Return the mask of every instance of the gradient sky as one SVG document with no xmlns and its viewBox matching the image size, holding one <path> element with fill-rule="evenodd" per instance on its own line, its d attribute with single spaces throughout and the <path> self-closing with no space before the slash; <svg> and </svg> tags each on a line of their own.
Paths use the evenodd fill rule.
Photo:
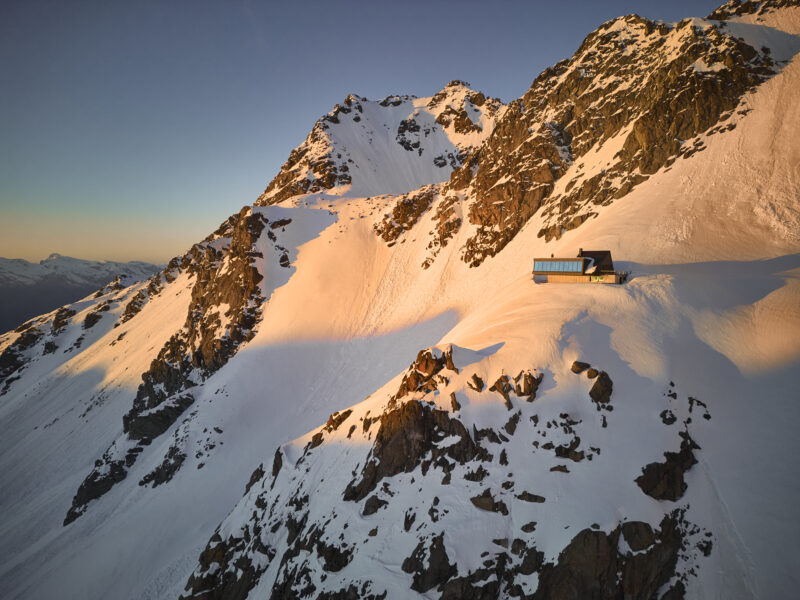
<svg viewBox="0 0 800 600">
<path fill-rule="evenodd" d="M 0 256 L 38 261 L 53 252 L 90 259 L 166 261 L 210 233 L 229 215 L 255 200 L 317 119 L 352 92 L 375 99 L 397 92 L 431 96 L 452 79 L 468 80 L 473 88 L 506 101 L 519 97 L 543 69 L 572 54 L 586 35 L 609 18 L 634 12 L 650 18 L 671 20 L 708 14 L 724 0 L 504 2 L 500 1 L 356 2 L 142 1 L 52 2 L 0 0 Z"/>
</svg>

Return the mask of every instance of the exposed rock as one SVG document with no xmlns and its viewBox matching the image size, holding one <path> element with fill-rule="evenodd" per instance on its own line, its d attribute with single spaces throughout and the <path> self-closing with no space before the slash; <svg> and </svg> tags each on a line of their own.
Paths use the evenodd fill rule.
<svg viewBox="0 0 800 600">
<path fill-rule="evenodd" d="M 574 361 L 571 367 L 573 373 L 579 374 L 588 369 L 591 365 L 587 363 L 578 361 Z"/>
<path fill-rule="evenodd" d="M 154 408 L 138 414 L 123 416 L 123 429 L 131 439 L 155 438 L 164 433 L 188 407 L 194 403 L 194 396 L 190 393 L 184 393 L 170 398 L 170 400 Z"/>
<path fill-rule="evenodd" d="M 579 462 L 583 460 L 585 456 L 584 451 L 578 450 L 580 443 L 580 437 L 576 437 L 567 445 L 559 445 L 554 448 L 555 455 L 560 458 L 565 458 L 573 461 L 574 462 Z"/>
<path fill-rule="evenodd" d="M 767 14 L 781 8 L 798 6 L 797 0 L 729 0 L 710 14 L 707 18 L 718 20 L 727 20 L 733 17 L 749 14 L 755 14 L 760 15 Z"/>
<path fill-rule="evenodd" d="M 482 510 L 494 512 L 498 512 L 504 515 L 508 515 L 508 511 L 507 507 L 503 501 L 496 501 L 489 489 L 485 489 L 481 495 L 470 498 L 473 505 Z"/>
<path fill-rule="evenodd" d="M 560 554 L 556 564 L 546 564 L 540 569 L 538 589 L 532 598 L 538 600 L 556 598 L 567 600 L 579 600 L 590 598 L 601 600 L 616 600 L 620 598 L 654 599 L 659 588 L 670 580 L 674 573 L 682 541 L 676 518 L 667 516 L 662 521 L 653 543 L 645 553 L 621 555 L 618 550 L 620 527 L 609 533 L 585 529 L 578 533 Z M 639 526 L 631 523 L 628 528 Z"/>
<path fill-rule="evenodd" d="M 598 404 L 604 404 L 610 401 L 611 396 L 613 389 L 613 382 L 605 371 L 601 371 L 595 381 L 589 392 L 591 399 Z"/>
<path fill-rule="evenodd" d="M 514 385 L 516 396 L 523 397 L 529 402 L 531 402 L 535 399 L 538 388 L 542 381 L 543 377 L 543 373 L 534 374 L 532 371 L 524 371 L 526 372 L 521 372 L 514 378 L 515 386 Z"/>
<path fill-rule="evenodd" d="M 677 418 L 673 412 L 669 409 L 665 409 L 660 413 L 660 417 L 662 421 L 662 423 L 666 425 L 670 425 L 674 424 L 677 420 Z"/>
<path fill-rule="evenodd" d="M 651 463 L 642 468 L 642 474 L 635 481 L 644 493 L 658 500 L 666 500 L 675 501 L 682 497 L 687 487 L 684 478 L 684 473 L 697 463 L 693 450 L 700 449 L 687 432 L 681 432 L 682 441 L 679 452 L 664 452 L 665 461 L 661 463 Z"/>
<path fill-rule="evenodd" d="M 151 439 L 167 430 L 191 403 L 192 394 L 180 394 L 223 366 L 243 343 L 252 339 L 263 301 L 259 284 L 263 277 L 253 263 L 260 254 L 254 248 L 268 220 L 248 206 L 222 224 L 218 230 L 199 244 L 195 244 L 182 258 L 173 259 L 165 270 L 151 278 L 147 291 L 148 296 L 159 294 L 165 280 L 172 280 L 181 269 L 195 277 L 187 317 L 182 329 L 170 337 L 144 374 L 131 408 L 123 417 L 123 428 L 131 439 Z M 120 479 L 111 477 L 111 472 L 104 458 L 87 477 L 90 489 L 106 491 Z M 169 480 L 183 461 L 178 452 L 144 479 L 157 483 Z M 226 317 L 228 324 L 222 329 L 219 311 L 223 306 L 227 307 Z M 129 468 L 138 455 L 127 455 L 122 465 Z M 69 515 L 81 515 L 84 509 L 74 505 Z M 89 315 L 109 309 L 107 301 Z M 109 486 L 97 484 L 102 478 L 108 478 Z M 215 243 L 221 239 L 230 242 L 227 246 Z M 76 498 L 89 496 L 76 493 Z"/>
<path fill-rule="evenodd" d="M 380 425 L 370 457 L 361 474 L 359 481 L 353 480 L 348 485 L 344 495 L 345 500 L 359 501 L 374 489 L 381 479 L 403 472 L 410 472 L 418 466 L 429 452 L 432 463 L 450 471 L 449 461 L 441 459 L 446 457 L 460 464 L 485 457 L 486 452 L 474 442 L 461 422 L 450 418 L 448 413 L 413 400 L 404 403 L 380 416 Z M 457 436 L 459 441 L 444 448 L 437 447 L 436 442 L 449 436 Z M 432 372 L 436 367 L 429 364 L 427 368 Z"/>
<path fill-rule="evenodd" d="M 101 471 L 95 470 L 81 483 L 73 499 L 71 507 L 68 511 L 63 523 L 65 527 L 85 512 L 86 506 L 90 501 L 100 497 L 113 487 L 117 483 L 125 479 L 127 472 L 124 467 L 124 461 L 111 461 L 104 464 L 105 470 Z"/>
<path fill-rule="evenodd" d="M 173 445 L 169 449 L 162 462 L 152 471 L 146 474 L 139 482 L 139 486 L 145 486 L 152 483 L 152 487 L 154 488 L 171 480 L 183 464 L 186 458 L 186 454 L 180 450 L 177 446 Z"/>
<path fill-rule="evenodd" d="M 411 229 L 428 209 L 433 201 L 434 197 L 438 192 L 438 186 L 430 185 L 421 188 L 417 191 L 400 196 L 394 205 L 390 213 L 386 214 L 380 222 L 373 225 L 376 234 L 389 244 L 396 242 L 403 233 Z"/>
<path fill-rule="evenodd" d="M 720 27 L 703 27 L 687 19 L 673 26 L 630 15 L 607 22 L 586 38 L 572 58 L 543 71 L 522 98 L 510 104 L 485 143 L 454 172 L 444 193 L 458 190 L 469 194 L 468 218 L 477 229 L 464 246 L 463 260 L 472 267 L 497 254 L 537 212 L 544 216 L 539 236 L 550 242 L 598 214 L 594 207 L 610 204 L 680 156 L 688 156 L 704 147 L 691 141 L 727 118 L 745 93 L 774 73 L 776 68 L 767 51 L 750 47 Z M 602 170 L 583 163 L 590 151 L 615 138 L 622 148 Z M 572 180 L 556 194 L 555 185 L 570 170 Z"/>
<path fill-rule="evenodd" d="M 2 393 L 7 392 L 8 386 L 17 378 L 12 376 L 26 366 L 27 362 L 26 351 L 38 342 L 43 334 L 37 330 L 33 329 L 23 333 L 11 344 L 0 353 L 0 383 L 4 384 Z"/>
<path fill-rule="evenodd" d="M 246 484 L 245 493 L 246 495 L 254 485 L 263 479 L 265 472 L 262 463 L 252 472 L 249 482 Z"/>
<path fill-rule="evenodd" d="M 458 373 L 452 361 L 452 349 L 443 352 L 436 350 L 423 350 L 419 352 L 415 360 L 410 366 L 403 378 L 399 388 L 392 398 L 394 401 L 399 400 L 412 393 L 417 392 L 427 393 L 437 389 L 442 380 L 439 376 L 441 372 L 446 369 Z"/>
<path fill-rule="evenodd" d="M 413 582 L 410 588 L 418 592 L 423 593 L 445 582 L 457 573 L 457 567 L 450 563 L 444 546 L 442 533 L 432 539 L 430 545 L 426 547 L 423 540 L 419 543 L 411 555 L 405 559 L 401 568 L 407 573 L 413 574 Z"/>
<path fill-rule="evenodd" d="M 516 497 L 521 500 L 528 502 L 539 503 L 544 503 L 546 499 L 542 496 L 530 493 L 526 491 L 524 491 L 516 496 Z"/>
<path fill-rule="evenodd" d="M 620 527 L 623 537 L 633 552 L 638 552 L 652 546 L 656 539 L 653 531 L 649 524 L 637 521 L 625 521 Z"/>
<path fill-rule="evenodd" d="M 489 391 L 494 391 L 498 393 L 503 397 L 506 406 L 509 410 L 513 410 L 513 404 L 511 403 L 509 394 L 513 389 L 510 382 L 510 378 L 506 375 L 501 375 L 489 389 Z"/>
<path fill-rule="evenodd" d="M 537 522 L 533 521 L 522 526 L 521 529 L 523 532 L 528 533 L 535 531 L 536 526 Z"/>
<path fill-rule="evenodd" d="M 110 301 L 101 303 L 101 304 L 88 313 L 84 320 L 83 327 L 85 329 L 91 328 L 100 321 L 103 312 L 107 312 L 110 308 Z"/>
<path fill-rule="evenodd" d="M 57 335 L 63 331 L 68 323 L 70 318 L 76 314 L 75 310 L 68 309 L 67 307 L 60 307 L 57 311 L 54 317 L 51 328 L 51 335 Z"/>
<path fill-rule="evenodd" d="M 384 506 L 388 505 L 388 502 L 382 499 L 375 495 L 372 495 L 366 500 L 362 514 L 366 517 L 375 513 Z"/>
<path fill-rule="evenodd" d="M 476 374 L 472 374 L 471 380 L 467 381 L 467 386 L 474 390 L 478 392 L 482 391 L 484 387 L 484 381 Z"/>
<path fill-rule="evenodd" d="M 340 412 L 336 412 L 330 415 L 328 420 L 323 428 L 325 431 L 330 432 L 337 430 L 340 425 L 349 417 L 352 412 L 352 409 L 350 409 Z"/>
</svg>

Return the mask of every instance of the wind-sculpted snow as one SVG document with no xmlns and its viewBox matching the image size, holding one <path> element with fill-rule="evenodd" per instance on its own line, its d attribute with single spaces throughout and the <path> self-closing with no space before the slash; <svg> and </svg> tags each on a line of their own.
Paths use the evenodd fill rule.
<svg viewBox="0 0 800 600">
<path fill-rule="evenodd" d="M 250 479 L 244 499 L 214 533 L 186 587 L 184 598 L 418 597 L 424 593 L 443 598 L 618 598 L 654 598 L 668 587 L 675 598 L 711 555 L 715 533 L 693 525 L 690 504 L 654 504 L 636 488 L 637 460 L 613 440 L 632 435 L 628 427 L 675 430 L 670 438 L 705 425 L 690 418 L 697 399 L 680 398 L 671 386 L 659 397 L 639 400 L 611 393 L 610 375 L 593 367 L 567 386 L 553 386 L 537 368 L 507 376 L 491 359 L 493 350 L 468 355 L 466 349 L 449 346 L 421 351 L 400 382 L 387 385 L 365 401 L 331 417 L 326 426 L 278 449 L 269 470 L 260 466 Z M 575 498 L 591 494 L 593 507 L 584 513 L 564 496 Z M 659 409 L 670 411 L 682 423 L 662 424 Z M 472 385 L 481 380 L 497 380 L 490 388 Z"/>
</svg>

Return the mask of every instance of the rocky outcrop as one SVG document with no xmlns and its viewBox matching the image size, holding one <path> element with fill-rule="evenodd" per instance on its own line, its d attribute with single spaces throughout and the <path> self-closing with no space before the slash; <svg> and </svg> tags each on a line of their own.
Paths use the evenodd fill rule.
<svg viewBox="0 0 800 600">
<path fill-rule="evenodd" d="M 163 434 L 194 401 L 192 393 L 184 393 L 173 397 L 154 408 L 132 416 L 123 415 L 123 427 L 131 439 L 140 440 L 147 438 L 151 439 Z"/>
<path fill-rule="evenodd" d="M 539 572 L 539 586 L 532 599 L 541 600 L 556 598 L 567 600 L 582 600 L 587 598 L 614 600 L 619 598 L 656 599 L 658 590 L 673 577 L 682 545 L 682 535 L 677 517 L 673 515 L 664 517 L 657 532 L 648 540 L 649 544 L 634 554 L 630 552 L 623 553 L 619 551 L 620 525 L 608 534 L 601 531 L 586 529 L 577 534 L 560 554 L 556 563 L 545 564 Z M 625 524 L 625 530 L 650 528 L 646 523 L 632 522 Z"/>
<path fill-rule="evenodd" d="M 470 500 L 475 507 L 481 510 L 500 513 L 504 515 L 508 515 L 508 509 L 506 504 L 501 500 L 497 500 L 489 489 L 487 489 L 481 494 L 470 498 Z"/>
<path fill-rule="evenodd" d="M 344 500 L 359 501 L 366 497 L 382 479 L 404 472 L 410 472 L 422 464 L 424 472 L 431 466 L 437 466 L 447 473 L 455 466 L 450 461 L 460 464 L 486 457 L 486 451 L 475 443 L 462 423 L 450 417 L 447 411 L 433 409 L 415 400 L 410 400 L 381 415 L 379 428 L 370 457 L 358 478 L 350 482 L 344 493 Z M 456 436 L 460 439 L 455 443 L 444 448 L 437 447 L 436 442 L 449 436 Z"/>
<path fill-rule="evenodd" d="M 555 514 L 545 508 L 560 501 L 546 477 L 580 478 L 584 469 L 616 468 L 617 456 L 598 462 L 607 422 L 566 412 L 567 404 L 555 407 L 549 402 L 519 402 L 517 398 L 534 398 L 543 376 L 536 370 L 524 370 L 513 378 L 481 364 L 475 368 L 495 382 L 487 388 L 478 375 L 455 365 L 453 347 L 422 349 L 400 379 L 397 390 L 330 416 L 324 426 L 276 451 L 271 481 L 262 463 L 250 476 L 246 496 L 220 529 L 228 536 L 214 535 L 203 554 L 216 556 L 213 562 L 203 558 L 186 585 L 187 597 L 212 597 L 224 590 L 240 590 L 243 596 L 257 584 L 277 598 L 381 596 L 387 579 L 349 567 L 370 559 L 400 566 L 411 592 L 447 599 L 546 598 L 649 598 L 681 598 L 700 558 L 711 553 L 713 534 L 686 521 L 687 506 L 665 514 L 659 527 L 612 513 L 618 524 L 609 531 L 596 524 L 573 535 L 556 559 L 548 562 L 536 542 L 537 514 Z M 610 411 L 611 377 L 596 368 L 591 389 L 600 382 L 599 392 L 589 398 L 603 411 Z M 462 527 L 465 519 L 476 522 L 470 548 L 448 553 L 451 538 L 464 543 Z M 349 580 L 347 590 L 328 574 L 341 572 Z M 571 473 L 565 464 L 550 465 L 552 459 L 582 464 Z M 577 365 L 581 379 L 592 367 L 586 363 Z M 664 394 L 660 402 L 667 406 L 677 399 Z M 514 412 L 506 413 L 500 405 L 513 402 Z M 662 427 L 655 411 L 650 426 Z M 599 446 L 581 446 L 581 436 Z M 701 406 L 696 398 L 690 398 L 689 408 Z M 454 397 L 466 396 L 463 407 Z M 632 482 L 627 493 L 637 493 Z M 458 562 L 470 560 L 468 569 Z M 469 419 L 470 431 L 461 419 Z"/>
<path fill-rule="evenodd" d="M 605 371 L 601 371 L 595 379 L 593 384 L 589 392 L 591 399 L 598 404 L 607 404 L 610 400 L 613 389 L 613 382 Z"/>
<path fill-rule="evenodd" d="M 681 498 L 687 489 L 687 485 L 684 479 L 684 475 L 697 461 L 694 455 L 694 450 L 700 449 L 687 432 L 680 432 L 682 440 L 679 452 L 664 452 L 665 461 L 661 463 L 651 463 L 642 468 L 642 474 L 635 481 L 642 491 L 657 500 L 664 500 L 675 501 Z"/>
<path fill-rule="evenodd" d="M 423 593 L 445 582 L 458 572 L 455 564 L 450 564 L 443 541 L 444 534 L 440 534 L 432 539 L 428 545 L 421 541 L 410 556 L 403 561 L 402 566 L 403 571 L 413 575 L 412 590 Z"/>
<path fill-rule="evenodd" d="M 373 226 L 375 231 L 389 246 L 393 246 L 401 236 L 415 225 L 423 213 L 427 211 L 433 201 L 435 195 L 438 191 L 438 186 L 431 185 L 421 188 L 417 191 L 399 197 L 390 212 L 384 215 L 383 219 Z"/>
<path fill-rule="evenodd" d="M 27 366 L 30 350 L 44 337 L 44 332 L 35 326 L 31 321 L 16 329 L 19 334 L 13 343 L 7 346 L 0 354 L 0 383 L 3 387 L 0 391 L 0 396 L 6 392 L 13 381 L 19 378 L 19 372 Z"/>
</svg>

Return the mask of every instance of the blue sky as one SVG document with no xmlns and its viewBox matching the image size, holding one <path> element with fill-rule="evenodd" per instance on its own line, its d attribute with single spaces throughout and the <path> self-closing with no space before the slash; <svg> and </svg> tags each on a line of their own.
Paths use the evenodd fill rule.
<svg viewBox="0 0 800 600">
<path fill-rule="evenodd" d="M 423 2 L 356 1 L 271 3 L 242 1 L 86 2 L 2 1 L 0 11 L 0 256 L 38 261 L 54 251 L 79 258 L 165 262 L 211 232 L 223 219 L 255 200 L 295 146 L 301 143 L 317 119 L 352 92 L 374 99 L 398 92 L 430 96 L 452 79 L 465 79 L 476 89 L 507 101 L 520 96 L 543 69 L 572 54 L 586 35 L 609 18 L 634 12 L 650 18 L 670 20 L 709 14 L 722 0 L 633 1 Z"/>
</svg>

